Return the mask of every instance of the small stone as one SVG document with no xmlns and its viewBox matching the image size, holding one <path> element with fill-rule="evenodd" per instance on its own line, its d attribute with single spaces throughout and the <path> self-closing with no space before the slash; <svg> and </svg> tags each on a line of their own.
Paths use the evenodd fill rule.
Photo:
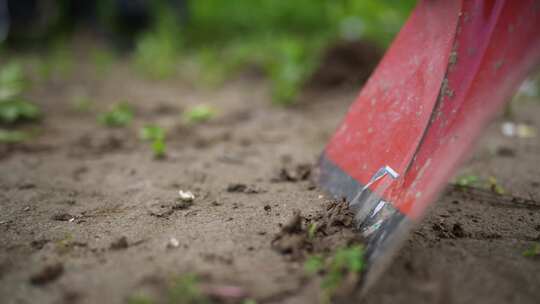
<svg viewBox="0 0 540 304">
<path fill-rule="evenodd" d="M 179 190 L 179 197 L 181 201 L 186 202 L 192 202 L 195 198 L 194 194 L 190 191 L 187 191 Z"/>
<path fill-rule="evenodd" d="M 178 248 L 180 244 L 178 240 L 176 238 L 172 237 L 172 239 L 171 237 L 167 243 L 166 247 L 169 249 L 171 249 Z"/>
</svg>

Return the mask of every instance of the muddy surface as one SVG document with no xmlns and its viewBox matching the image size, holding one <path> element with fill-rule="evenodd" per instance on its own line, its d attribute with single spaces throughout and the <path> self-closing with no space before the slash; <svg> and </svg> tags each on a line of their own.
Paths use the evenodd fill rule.
<svg viewBox="0 0 540 304">
<path fill-rule="evenodd" d="M 304 275 L 302 259 L 311 253 L 329 251 L 355 238 L 347 212 L 316 189 L 309 179 L 309 170 L 357 92 L 308 92 L 299 105 L 288 109 L 272 106 L 264 83 L 247 79 L 230 80 L 224 88 L 213 91 L 195 88 L 181 81 L 150 82 L 136 77 L 128 67 L 118 64 L 107 75 L 96 74 L 91 67 L 81 64 L 72 77 L 35 83 L 28 96 L 44 109 L 45 117 L 39 125 L 40 136 L 24 144 L 0 146 L 0 296 L 1 303 L 126 303 L 131 295 L 143 293 L 160 300 L 169 278 L 189 273 L 200 275 L 207 293 L 252 298 L 259 303 L 316 303 L 320 295 L 319 283 Z M 463 172 L 495 177 L 507 193 L 501 196 L 489 190 L 449 188 L 411 236 L 383 277 L 362 303 L 537 303 L 540 296 L 540 261 L 521 254 L 540 239 L 540 137 L 525 139 L 504 137 L 500 133 L 500 120 L 491 126 Z M 127 99 L 136 109 L 136 119 L 128 128 L 109 129 L 97 123 L 96 115 L 112 103 Z M 137 139 L 138 129 L 148 123 L 155 123 L 168 129 L 167 155 L 164 159 L 154 160 L 149 145 Z M 180 114 L 191 106 L 200 103 L 215 105 L 219 115 L 210 122 L 189 126 L 182 123 Z M 540 128 L 540 101 L 516 105 L 516 120 Z M 93 102 L 90 112 L 81 113 L 73 108 L 73 99 L 84 93 Z M 189 204 L 178 203 L 178 190 L 192 191 L 196 198 Z M 307 228 L 318 222 L 314 240 L 306 239 Z M 350 303 L 359 303 L 358 296 L 351 296 Z"/>
</svg>

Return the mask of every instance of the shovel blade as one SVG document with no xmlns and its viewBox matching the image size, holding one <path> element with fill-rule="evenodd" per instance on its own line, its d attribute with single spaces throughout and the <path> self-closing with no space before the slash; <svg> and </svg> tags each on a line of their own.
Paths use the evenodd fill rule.
<svg viewBox="0 0 540 304">
<path fill-rule="evenodd" d="M 366 241 L 366 269 L 364 273 L 363 290 L 367 290 L 383 271 L 402 244 L 417 221 L 423 216 L 429 204 L 433 202 L 468 154 L 487 123 L 492 119 L 529 73 L 540 61 L 540 2 L 532 0 L 516 1 L 505 0 L 495 1 L 426 1 L 419 3 L 351 107 L 345 118 L 326 147 L 319 164 L 319 184 L 335 197 L 346 197 L 355 211 L 357 224 Z"/>
</svg>

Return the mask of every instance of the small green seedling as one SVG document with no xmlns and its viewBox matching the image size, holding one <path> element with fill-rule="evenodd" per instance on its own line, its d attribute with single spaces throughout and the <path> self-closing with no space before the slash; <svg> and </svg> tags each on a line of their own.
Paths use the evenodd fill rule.
<svg viewBox="0 0 540 304">
<path fill-rule="evenodd" d="M 165 133 L 164 129 L 158 126 L 152 125 L 147 125 L 141 129 L 139 133 L 139 137 L 143 140 L 150 141 L 158 139 L 164 139 L 165 137 Z"/>
<path fill-rule="evenodd" d="M 146 296 L 142 295 L 133 295 L 135 296 L 130 296 L 127 301 L 128 304 L 151 304 L 155 303 L 153 300 Z"/>
<path fill-rule="evenodd" d="M 109 112 L 102 113 L 98 117 L 98 121 L 104 125 L 111 127 L 123 127 L 129 124 L 133 120 L 134 114 L 132 107 L 128 103 L 122 102 L 124 103 L 119 103 L 114 105 Z"/>
<path fill-rule="evenodd" d="M 206 105 L 197 105 L 188 111 L 184 113 L 184 119 L 187 123 L 192 124 L 200 123 L 203 122 L 207 121 L 211 119 L 215 116 L 216 112 L 214 108 L 210 106 Z"/>
<path fill-rule="evenodd" d="M 499 184 L 497 180 L 494 176 L 490 176 L 488 179 L 488 185 L 491 191 L 501 195 L 505 194 L 506 192 L 503 187 Z"/>
<path fill-rule="evenodd" d="M 313 255 L 308 258 L 304 263 L 304 271 L 310 275 L 314 275 L 318 273 L 325 267 L 324 261 L 325 263 L 324 258 L 319 255 Z"/>
<path fill-rule="evenodd" d="M 0 69 L 0 100 L 10 99 L 19 95 L 23 90 L 26 86 L 26 81 L 24 77 L 22 66 L 15 62 L 13 62 L 6 65 Z"/>
<path fill-rule="evenodd" d="M 523 252 L 523 256 L 528 257 L 540 257 L 540 243 L 535 243 L 532 247 L 528 249 Z"/>
<path fill-rule="evenodd" d="M 154 140 L 152 143 L 151 147 L 155 157 L 158 158 L 162 158 L 165 156 L 166 150 L 166 145 L 163 139 L 159 140 Z"/>
<path fill-rule="evenodd" d="M 22 68 L 20 64 L 14 62 L 9 64 L 8 64 L 0 69 L 0 123 L 7 124 L 12 124 L 23 121 L 30 121 L 38 119 L 40 115 L 39 109 L 33 104 L 21 98 L 20 95 L 26 86 Z"/>
<path fill-rule="evenodd" d="M 151 29 L 143 33 L 138 38 L 133 56 L 134 62 L 139 71 L 143 72 L 144 75 L 156 79 L 165 79 L 173 76 L 177 73 L 177 69 L 181 52 L 183 32 L 178 26 L 177 21 L 177 17 L 173 9 L 162 3 L 165 1 L 154 1 L 158 3 L 152 5 L 155 14 L 159 16 Z"/>
<path fill-rule="evenodd" d="M 455 183 L 458 187 L 466 188 L 469 187 L 476 187 L 484 189 L 488 189 L 497 194 L 502 195 L 506 193 L 505 189 L 499 184 L 495 176 L 490 176 L 486 179 L 487 178 L 482 178 L 476 175 L 463 175 L 456 178 Z"/>
<path fill-rule="evenodd" d="M 63 255 L 69 253 L 74 247 L 74 238 L 72 234 L 70 233 L 65 233 L 63 239 L 57 240 L 55 243 L 55 250 L 56 250 L 58 254 Z"/>
<path fill-rule="evenodd" d="M 0 143 L 18 143 L 22 142 L 26 140 L 30 137 L 27 133 L 22 131 L 10 130 L 0 129 Z"/>
<path fill-rule="evenodd" d="M 466 175 L 459 176 L 456 180 L 456 184 L 461 187 L 472 187 L 476 185 L 477 185 L 480 180 L 479 176 L 470 174 Z"/>
<path fill-rule="evenodd" d="M 149 297 L 143 294 L 135 294 L 129 297 L 127 303 L 130 304 L 151 304 L 156 303 L 179 304 L 209 304 L 213 303 L 201 290 L 199 285 L 200 283 L 199 277 L 195 274 L 189 273 L 172 279 L 167 288 L 167 293 L 165 299 L 162 301 L 156 301 Z M 242 303 L 251 304 L 255 304 L 255 302 L 247 300 Z"/>
<path fill-rule="evenodd" d="M 310 223 L 307 230 L 308 235 L 308 239 L 313 240 L 315 236 L 318 228 L 317 223 Z"/>
<path fill-rule="evenodd" d="M 329 302 L 332 297 L 340 286 L 345 280 L 348 275 L 355 275 L 360 273 L 364 268 L 364 249 L 360 244 L 336 250 L 333 255 L 325 259 L 319 256 L 313 256 L 307 259 L 304 265 L 304 268 L 307 273 L 312 275 L 323 272 L 321 287 L 324 292 L 325 302 Z"/>
<path fill-rule="evenodd" d="M 31 103 L 21 99 L 11 99 L 9 100 L 0 100 L 0 123 L 8 124 L 12 124 L 23 121 L 30 121 L 37 120 L 40 116 L 40 111 L 37 106 Z"/>
<path fill-rule="evenodd" d="M 139 133 L 139 136 L 142 140 L 149 141 L 152 143 L 151 145 L 153 153 L 156 158 L 160 158 L 165 156 L 166 149 L 165 138 L 165 133 L 164 129 L 158 126 L 153 125 L 149 125 L 142 128 Z"/>
<path fill-rule="evenodd" d="M 203 294 L 199 287 L 200 282 L 198 276 L 194 274 L 187 274 L 173 280 L 168 293 L 168 299 L 167 303 L 174 304 L 206 304 L 211 303 L 207 296 Z"/>
</svg>

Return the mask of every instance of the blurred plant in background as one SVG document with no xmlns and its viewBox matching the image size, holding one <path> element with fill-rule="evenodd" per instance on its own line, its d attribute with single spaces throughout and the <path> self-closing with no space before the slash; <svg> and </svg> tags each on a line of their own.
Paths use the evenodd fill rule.
<svg viewBox="0 0 540 304">
<path fill-rule="evenodd" d="M 203 74 L 210 73 L 211 77 L 202 77 L 218 83 L 231 76 L 240 69 L 252 65 L 259 67 L 270 80 L 275 101 L 280 104 L 288 104 L 294 101 L 302 87 L 317 67 L 323 50 L 337 41 L 344 40 L 352 41 L 366 39 L 379 46 L 386 47 L 403 22 L 414 5 L 414 1 L 339 0 L 335 1 L 313 0 L 280 1 L 270 0 L 232 0 L 225 3 L 219 0 L 199 0 L 189 2 L 189 18 L 182 30 L 182 48 L 186 54 L 195 54 Z"/>
<path fill-rule="evenodd" d="M 21 95 L 28 84 L 27 80 L 24 77 L 21 65 L 15 62 L 13 62 L 6 65 L 0 69 L 0 123 L 9 125 L 24 121 L 31 121 L 39 118 L 40 112 L 38 108 L 33 104 L 25 100 Z"/>
<path fill-rule="evenodd" d="M 5 127 L 12 127 L 17 124 L 23 122 L 27 122 L 36 120 L 40 117 L 41 112 L 37 106 L 21 97 L 24 89 L 28 86 L 28 82 L 24 75 L 22 67 L 18 62 L 12 62 L 0 67 L 0 128 L 0 143 L 15 143 L 27 140 L 30 136 L 27 132 L 2 128 Z"/>
<path fill-rule="evenodd" d="M 148 1 L 111 0 L 87 1 L 65 0 L 47 1 L 47 5 L 38 5 L 33 0 L 0 0 L 7 3 L 11 13 L 15 14 L 7 41 L 16 41 L 11 32 L 24 37 L 43 38 L 54 41 L 76 35 L 75 25 L 84 25 L 102 34 L 122 49 L 133 49 L 132 59 L 137 70 L 154 79 L 162 79 L 179 75 L 195 78 L 196 82 L 209 86 L 217 86 L 247 67 L 257 67 L 270 81 L 274 100 L 279 104 L 289 104 L 294 101 L 303 87 L 318 67 L 322 54 L 330 47 L 340 41 L 367 41 L 382 48 L 387 46 L 414 6 L 415 0 L 392 1 L 388 0 L 298 0 L 290 1 L 268 0 L 164 0 Z M 40 21 L 32 26 L 17 26 L 25 23 L 17 19 L 25 9 L 33 9 L 31 22 Z M 96 64 L 105 65 L 109 57 L 102 53 L 95 57 Z M 70 66 L 68 61 L 56 60 L 62 64 L 55 63 L 44 67 L 44 74 L 53 66 Z M 67 58 L 63 52 L 57 58 Z M 39 31 L 31 29 L 40 27 Z"/>
</svg>

